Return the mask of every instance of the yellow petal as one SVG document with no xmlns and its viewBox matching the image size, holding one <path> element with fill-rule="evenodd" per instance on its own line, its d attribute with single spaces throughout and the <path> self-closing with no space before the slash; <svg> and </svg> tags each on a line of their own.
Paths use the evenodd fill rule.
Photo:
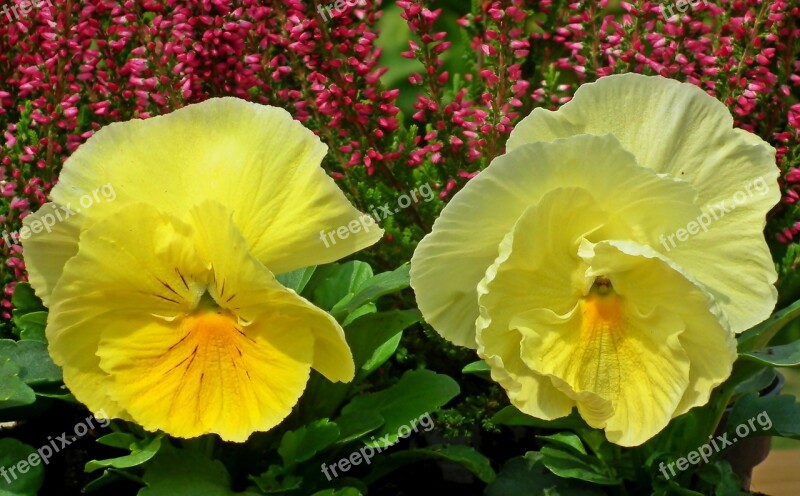
<svg viewBox="0 0 800 496">
<path fill-rule="evenodd" d="M 677 406 L 688 383 L 689 361 L 678 341 L 677 334 L 681 332 L 680 320 L 664 311 L 647 316 L 637 315 L 634 309 L 627 307 L 618 295 L 602 298 L 586 297 L 566 319 L 546 315 L 541 311 L 532 311 L 518 317 L 513 323 L 523 335 L 523 361 L 538 373 L 558 378 L 563 392 L 577 401 L 579 412 L 594 427 L 604 428 L 609 441 L 625 446 L 639 445 L 653 436 L 666 426 Z M 598 410 L 596 398 L 602 399 L 609 406 Z M 592 400 L 586 403 L 580 394 L 587 396 Z"/>
<path fill-rule="evenodd" d="M 362 214 L 351 205 L 341 191 L 319 165 L 327 149 L 313 133 L 294 120 L 282 109 L 250 103 L 236 98 L 216 98 L 183 108 L 165 116 L 112 124 L 100 130 L 67 160 L 51 196 L 56 203 L 78 207 L 83 199 L 85 207 L 81 209 L 89 224 L 130 203 L 146 203 L 180 219 L 188 209 L 207 200 L 217 201 L 234 213 L 234 220 L 255 256 L 277 274 L 312 265 L 332 262 L 377 242 L 383 231 L 376 227 L 352 233 L 326 248 L 321 234 L 359 220 Z"/>
<path fill-rule="evenodd" d="M 114 318 L 128 323 L 156 314 L 171 319 L 190 309 L 191 304 L 176 305 L 166 284 L 181 288 L 175 269 L 182 258 L 180 253 L 173 259 L 154 256 L 164 252 L 164 240 L 172 240 L 174 247 L 191 246 L 186 226 L 176 228 L 168 219 L 157 214 L 144 215 L 140 218 L 134 207 L 129 214 L 106 221 L 116 230 L 104 231 L 103 226 L 85 234 L 87 241 L 76 256 L 69 259 L 64 268 L 64 276 L 52 295 L 46 330 L 50 354 L 55 363 L 63 367 L 65 383 L 78 400 L 85 404 L 95 413 L 103 409 L 111 418 L 127 418 L 123 407 L 109 396 L 111 378 L 99 368 L 99 359 L 96 354 L 104 330 Z M 130 224 L 117 224 L 117 221 L 134 224 L 141 219 L 148 222 L 139 230 L 148 232 L 147 236 L 138 237 L 138 232 L 129 230 Z"/>
<path fill-rule="evenodd" d="M 291 315 L 304 323 L 291 324 L 287 321 L 286 326 L 307 327 L 314 337 L 314 352 L 313 367 L 331 381 L 348 382 L 353 379 L 355 372 L 353 359 L 342 328 L 334 318 L 292 291 L 281 286 L 271 273 L 250 256 L 245 250 L 246 242 L 229 220 L 231 215 L 221 205 L 208 202 L 192 210 L 192 221 L 199 235 L 199 245 L 204 255 L 211 264 L 215 273 L 213 286 L 219 293 L 219 300 L 236 309 L 237 314 L 249 321 L 261 319 L 280 319 L 282 314 L 275 315 L 275 309 L 281 309 L 287 319 Z"/>
<path fill-rule="evenodd" d="M 159 429 L 179 437 L 192 437 L 214 431 L 226 440 L 243 441 L 253 432 L 271 429 L 287 416 L 304 390 L 312 363 L 335 380 L 350 379 L 354 374 L 352 358 L 336 321 L 277 282 L 271 273 L 246 251 L 246 243 L 229 220 L 231 215 L 220 204 L 206 203 L 190 212 L 187 224 L 144 205 L 133 205 L 98 223 L 82 234 L 79 253 L 68 262 L 54 293 L 47 333 L 55 362 L 72 367 L 89 357 L 100 358 L 99 369 L 104 375 L 106 399 L 93 397 L 89 373 L 98 375 L 97 366 L 80 377 L 65 376 L 65 382 L 80 401 L 92 402 L 92 409 L 105 408 L 106 402 L 116 404 L 147 430 Z M 75 339 L 85 340 L 86 347 L 74 349 Z"/>
<path fill-rule="evenodd" d="M 728 377 L 735 355 L 735 342 L 710 294 L 680 271 L 680 267 L 644 245 L 629 241 L 602 241 L 629 229 L 629 237 L 635 237 L 638 218 L 615 208 L 630 201 L 616 191 L 605 189 L 597 199 L 585 189 L 559 188 L 545 195 L 539 203 L 525 211 L 501 245 L 499 256 L 479 286 L 481 316 L 478 320 L 479 353 L 491 365 L 493 377 L 506 389 L 513 404 L 530 415 L 546 419 L 566 415 L 574 404 L 588 424 L 605 430 L 610 441 L 627 446 L 639 445 L 660 431 L 671 418 L 694 406 L 706 403 L 711 389 Z M 609 281 L 611 294 L 599 295 L 596 288 L 601 277 Z M 709 356 L 707 345 L 721 351 Z"/>
<path fill-rule="evenodd" d="M 594 192 L 617 217 L 626 217 L 626 224 L 609 223 L 609 233 L 628 236 L 642 243 L 658 243 L 658 236 L 684 225 L 700 212 L 693 204 L 695 192 L 684 182 L 658 176 L 651 170 L 638 166 L 633 156 L 623 150 L 613 137 L 584 135 L 554 142 L 526 145 L 496 159 L 451 200 L 433 226 L 433 230 L 417 247 L 411 262 L 411 284 L 416 293 L 418 305 L 425 318 L 442 336 L 458 345 L 475 348 L 475 320 L 478 316 L 477 293 L 475 289 L 498 254 L 498 246 L 527 208 L 538 203 L 545 194 L 558 188 L 579 188 Z"/>
<path fill-rule="evenodd" d="M 754 134 L 733 128 L 733 119 L 724 105 L 694 85 L 659 77 L 625 74 L 602 78 L 595 83 L 581 86 L 572 100 L 556 112 L 538 109 L 517 125 L 507 144 L 509 151 L 531 142 L 550 141 L 581 134 L 603 135 L 612 133 L 641 165 L 690 183 L 697 193 L 696 203 L 707 217 L 694 219 L 696 226 L 683 225 L 682 241 L 677 239 L 677 231 L 663 232 L 665 236 L 674 235 L 660 251 L 675 260 L 704 284 L 717 300 L 735 332 L 746 330 L 769 316 L 776 302 L 777 292 L 773 285 L 777 277 L 763 234 L 766 213 L 780 200 L 774 149 Z M 701 233 L 686 238 L 688 229 Z M 701 222 L 706 223 L 707 233 L 697 227 Z M 735 270 L 719 270 L 720 266 L 735 267 Z"/>
<path fill-rule="evenodd" d="M 50 202 L 43 205 L 38 211 L 27 216 L 23 221 L 23 226 L 29 230 L 20 230 L 20 239 L 24 247 L 23 254 L 29 281 L 37 296 L 49 307 L 50 303 L 50 297 L 67 261 L 78 252 L 78 240 L 81 222 L 76 218 L 76 214 Z"/>
<path fill-rule="evenodd" d="M 114 385 L 111 393 L 146 430 L 160 429 L 176 437 L 189 438 L 212 432 L 229 441 L 243 442 L 255 431 L 265 431 L 280 423 L 290 412 L 305 388 L 309 376 L 313 339 L 306 329 L 272 329 L 273 323 L 260 321 L 245 327 L 232 315 L 210 311 L 183 318 L 173 323 L 150 322 L 136 328 L 114 319 L 108 321 L 115 325 L 105 333 L 98 352 L 103 370 L 113 377 Z"/>
<path fill-rule="evenodd" d="M 630 295 L 640 309 L 653 309 L 659 307 L 682 317 L 686 330 L 679 335 L 679 340 L 691 363 L 690 369 L 689 384 L 680 403 L 674 412 L 673 417 L 683 414 L 691 408 L 706 404 L 712 390 L 727 379 L 737 356 L 735 339 L 731 334 L 729 325 L 716 301 L 704 288 L 679 266 L 667 258 L 646 247 L 627 242 L 613 241 L 592 246 L 592 269 L 589 274 L 594 275 L 604 272 L 620 271 L 619 275 L 615 276 L 615 288 L 621 294 Z M 621 263 L 630 263 L 638 258 L 617 256 L 617 252 L 623 252 L 631 256 L 655 259 L 649 264 L 661 270 L 636 270 L 622 271 Z"/>
</svg>

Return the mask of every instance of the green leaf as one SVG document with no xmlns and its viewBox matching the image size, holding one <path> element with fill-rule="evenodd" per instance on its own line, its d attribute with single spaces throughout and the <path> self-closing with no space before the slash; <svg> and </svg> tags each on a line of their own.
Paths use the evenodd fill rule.
<svg viewBox="0 0 800 496">
<path fill-rule="evenodd" d="M 91 493 L 119 483 L 122 481 L 132 481 L 138 486 L 144 485 L 144 482 L 141 478 L 124 470 L 119 470 L 115 468 L 106 468 L 98 478 L 90 482 L 84 486 L 81 492 L 85 494 Z"/>
<path fill-rule="evenodd" d="M 14 408 L 33 404 L 36 400 L 36 396 L 33 390 L 24 383 L 20 378 L 21 370 L 18 364 L 9 358 L 0 356 L 0 409 Z"/>
<path fill-rule="evenodd" d="M 48 353 L 46 344 L 38 341 L 26 341 L 0 340 L 0 359 L 5 358 L 11 359 L 19 365 L 20 369 L 19 379 L 31 386 L 41 384 L 61 382 L 62 378 L 61 369 L 53 363 Z"/>
<path fill-rule="evenodd" d="M 0 442 L 0 469 L 2 470 L 0 480 L 0 496 L 36 496 L 44 480 L 44 467 L 39 456 L 34 448 L 12 438 L 2 438 Z M 35 462 L 35 466 L 30 463 Z M 24 469 L 24 474 L 20 469 Z"/>
<path fill-rule="evenodd" d="M 131 434 L 122 432 L 113 432 L 97 439 L 96 442 L 103 445 L 121 449 L 131 449 L 140 441 L 137 437 Z"/>
<path fill-rule="evenodd" d="M 125 471 L 112 468 L 106 468 L 100 476 L 87 484 L 81 491 L 83 493 L 91 493 L 119 483 L 122 481 L 127 480 L 132 481 L 139 485 L 143 484 L 142 480 L 136 476 Z"/>
<path fill-rule="evenodd" d="M 704 491 L 705 494 L 713 494 L 716 496 L 747 496 L 752 493 L 742 491 L 741 487 L 741 483 L 738 477 L 734 472 L 729 462 L 722 460 L 717 460 L 712 463 L 702 466 L 697 472 L 698 477 L 714 491 Z"/>
<path fill-rule="evenodd" d="M 778 307 L 781 308 L 790 303 L 800 298 L 800 271 L 796 270 L 800 262 L 800 245 L 793 243 L 787 247 L 786 252 L 780 261 L 779 265 L 778 290 Z"/>
<path fill-rule="evenodd" d="M 351 487 L 344 487 L 346 488 L 334 489 L 328 489 L 316 492 L 311 496 L 362 496 L 362 493 L 358 489 Z"/>
<path fill-rule="evenodd" d="M 485 483 L 490 483 L 497 477 L 491 466 L 491 461 L 485 456 L 472 447 L 461 445 L 450 445 L 448 446 L 433 446 L 423 449 L 415 449 L 400 451 L 379 459 L 375 463 L 375 467 L 367 478 L 367 482 L 373 482 L 402 467 L 421 460 L 443 460 L 456 463 L 464 467 Z"/>
<path fill-rule="evenodd" d="M 741 396 L 748 393 L 753 392 L 759 393 L 774 383 L 777 377 L 777 371 L 771 367 L 766 367 L 759 371 L 754 372 L 752 376 L 738 384 L 735 389 L 735 396 Z"/>
<path fill-rule="evenodd" d="M 490 367 L 484 360 L 478 360 L 480 361 L 473 362 L 467 365 L 462 369 L 462 373 L 468 375 L 475 375 L 483 379 L 491 381 Z"/>
<path fill-rule="evenodd" d="M 559 446 L 577 451 L 582 454 L 586 455 L 587 453 L 582 441 L 578 435 L 570 432 L 560 432 L 555 434 L 547 436 L 542 435 L 537 437 L 538 439 L 543 440 L 552 445 Z"/>
<path fill-rule="evenodd" d="M 15 317 L 24 315 L 29 313 L 46 310 L 41 301 L 35 294 L 29 283 L 21 282 L 16 284 L 12 298 L 12 302 L 14 309 Z"/>
<path fill-rule="evenodd" d="M 302 477 L 286 473 L 286 469 L 282 466 L 273 464 L 268 467 L 268 470 L 257 476 L 252 475 L 248 477 L 263 493 L 270 494 L 290 494 L 300 489 L 303 481 Z"/>
<path fill-rule="evenodd" d="M 673 479 L 666 481 L 662 479 L 656 479 L 654 490 L 651 496 L 707 496 L 702 493 L 682 487 Z"/>
<path fill-rule="evenodd" d="M 295 430 L 286 432 L 281 440 L 278 452 L 287 468 L 309 459 L 338 440 L 340 435 L 340 430 L 338 426 L 327 419 L 321 419 Z"/>
<path fill-rule="evenodd" d="M 583 480 L 592 483 L 606 485 L 618 485 L 621 481 L 612 474 L 610 469 L 595 457 L 581 453 L 572 448 L 565 448 L 548 445 L 541 448 L 542 463 L 552 472 L 560 477 Z"/>
<path fill-rule="evenodd" d="M 430 448 L 400 452 L 391 456 L 406 456 L 421 457 L 445 460 L 457 463 L 467 469 L 482 481 L 486 483 L 490 483 L 496 478 L 496 474 L 491 465 L 491 461 L 487 457 L 471 447 L 463 445 L 449 445 L 451 446 L 437 447 L 435 446 Z"/>
<path fill-rule="evenodd" d="M 785 395 L 760 396 L 751 392 L 735 402 L 726 422 L 726 430 L 732 437 L 737 439 L 745 432 L 745 428 L 739 426 L 747 426 L 747 437 L 766 435 L 800 439 L 800 406 L 794 396 Z M 741 428 L 740 433 L 736 432 L 737 427 Z"/>
<path fill-rule="evenodd" d="M 332 383 L 317 372 L 312 369 L 310 379 L 301 399 L 300 407 L 301 417 L 302 421 L 307 423 L 320 418 L 329 418 L 333 416 L 338 412 L 341 405 L 347 398 L 352 385 L 345 383 Z"/>
<path fill-rule="evenodd" d="M 306 293 L 315 304 L 321 308 L 329 310 L 343 300 L 352 298 L 355 294 L 373 275 L 372 269 L 368 264 L 358 261 L 352 261 L 342 264 L 332 264 L 318 267 L 306 287 Z"/>
<path fill-rule="evenodd" d="M 344 444 L 358 439 L 376 430 L 384 424 L 384 420 L 382 416 L 375 412 L 358 410 L 342 415 L 333 421 L 339 426 L 340 434 L 336 444 Z"/>
<path fill-rule="evenodd" d="M 519 426 L 543 428 L 558 430 L 567 429 L 574 429 L 585 428 L 586 425 L 580 417 L 573 413 L 565 417 L 553 420 L 543 420 L 525 414 L 512 405 L 509 405 L 498 412 L 491 418 L 492 422 L 498 425 Z"/>
<path fill-rule="evenodd" d="M 430 413 L 441 407 L 459 394 L 460 389 L 456 381 L 448 376 L 427 370 L 407 371 L 396 384 L 382 391 L 355 397 L 350 403 L 343 408 L 342 413 L 346 414 L 357 411 L 370 411 L 380 414 L 386 422 L 373 436 L 376 440 L 366 444 L 374 447 L 391 445 L 399 440 L 398 431 L 401 427 L 418 431 L 421 420 L 430 418 Z M 430 427 L 424 426 L 428 430 L 433 428 L 432 423 Z"/>
<path fill-rule="evenodd" d="M 86 473 L 90 473 L 103 468 L 112 467 L 120 469 L 133 467 L 141 465 L 155 457 L 162 447 L 162 440 L 165 434 L 159 434 L 151 439 L 138 440 L 126 449 L 132 450 L 130 454 L 125 456 L 103 460 L 93 460 L 86 463 L 85 468 Z"/>
<path fill-rule="evenodd" d="M 333 315 L 340 313 L 347 314 L 351 313 L 363 305 L 376 301 L 379 297 L 399 291 L 408 287 L 410 283 L 409 272 L 410 268 L 410 264 L 406 263 L 393 271 L 379 274 L 366 281 L 358 290 L 351 299 L 341 306 L 337 304 L 332 311 Z"/>
<path fill-rule="evenodd" d="M 349 314 L 341 321 L 341 325 L 345 327 L 349 325 L 357 319 L 365 315 L 377 312 L 377 304 L 371 303 L 366 305 L 362 306 L 353 312 Z"/>
<path fill-rule="evenodd" d="M 542 463 L 542 454 L 534 452 L 529 452 L 524 456 L 511 459 L 503 467 L 493 482 L 485 490 L 484 496 L 604 496 L 605 492 L 586 483 L 572 479 L 565 479 L 552 474 Z"/>
<path fill-rule="evenodd" d="M 75 404 L 82 404 L 75 399 L 66 386 L 62 383 L 57 384 L 48 384 L 36 386 L 35 391 L 36 395 L 40 397 L 55 399 Z"/>
<path fill-rule="evenodd" d="M 346 337 L 352 351 L 359 380 L 364 378 L 383 364 L 394 354 L 401 339 L 403 330 L 421 319 L 421 313 L 417 310 L 394 310 L 387 312 L 367 314 L 357 319 L 345 328 Z"/>
<path fill-rule="evenodd" d="M 276 279 L 284 286 L 295 291 L 296 293 L 301 294 L 313 275 L 317 267 L 315 266 L 311 266 L 276 276 Z"/>
<path fill-rule="evenodd" d="M 254 491 L 247 491 L 243 493 L 234 492 L 231 488 L 231 479 L 225 467 L 220 461 L 208 459 L 198 452 L 194 451 L 179 451 L 172 448 L 167 448 L 151 461 L 144 474 L 144 480 L 147 486 L 138 492 L 138 496 L 233 496 L 237 495 L 248 496 L 255 496 L 260 494 Z"/>
<path fill-rule="evenodd" d="M 791 367 L 800 366 L 800 341 L 796 341 L 790 344 L 768 347 L 758 351 L 750 352 L 746 352 L 739 355 L 743 358 L 756 361 L 769 366 L 786 367 Z"/>
<path fill-rule="evenodd" d="M 39 311 L 23 315 L 17 319 L 17 325 L 20 331 L 20 338 L 24 340 L 38 341 L 46 344 L 45 330 L 48 313 L 43 311 Z"/>
<path fill-rule="evenodd" d="M 746 353 L 766 346 L 775 334 L 796 318 L 800 316 L 800 299 L 791 305 L 773 314 L 770 318 L 738 336 L 738 349 L 740 353 Z"/>
</svg>

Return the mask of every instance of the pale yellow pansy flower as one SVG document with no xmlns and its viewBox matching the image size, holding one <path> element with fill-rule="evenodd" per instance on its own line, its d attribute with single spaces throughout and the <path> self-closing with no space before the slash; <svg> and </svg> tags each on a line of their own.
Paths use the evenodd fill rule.
<svg viewBox="0 0 800 496">
<path fill-rule="evenodd" d="M 763 235 L 766 213 L 779 199 L 773 149 L 756 137 L 732 128 L 732 119 L 723 105 L 693 86 L 655 77 L 627 75 L 609 77 L 581 87 L 572 101 L 556 113 L 538 110 L 520 123 L 509 142 L 509 150 L 456 194 L 412 257 L 411 283 L 424 318 L 444 337 L 457 344 L 476 348 L 512 401 L 521 411 L 545 420 L 566 416 L 575 407 L 590 426 L 604 429 L 609 440 L 626 447 L 641 444 L 664 428 L 670 419 L 708 401 L 711 390 L 729 375 L 735 355 L 735 334 L 767 317 L 775 303 L 775 273 Z M 735 208 L 674 245 L 661 242 L 705 216 L 709 203 L 734 202 Z M 749 186 L 753 189 L 744 202 L 735 202 L 732 197 Z"/>
<path fill-rule="evenodd" d="M 98 132 L 68 160 L 52 195 L 54 201 L 26 219 L 27 227 L 59 211 L 76 211 L 82 197 L 111 184 L 116 198 L 97 202 L 22 243 L 32 286 L 50 308 L 46 331 L 51 357 L 63 368 L 65 385 L 91 410 L 185 438 L 214 432 L 229 441 L 245 441 L 253 432 L 269 430 L 287 416 L 300 398 L 312 367 L 332 381 L 350 381 L 354 375 L 353 359 L 341 327 L 332 317 L 279 283 L 274 274 L 338 259 L 378 240 L 383 231 L 373 227 L 327 248 L 320 240 L 318 231 L 335 229 L 361 216 L 319 166 L 325 148 L 314 135 L 281 110 L 227 98 L 207 101 L 162 117 L 113 125 Z"/>
</svg>

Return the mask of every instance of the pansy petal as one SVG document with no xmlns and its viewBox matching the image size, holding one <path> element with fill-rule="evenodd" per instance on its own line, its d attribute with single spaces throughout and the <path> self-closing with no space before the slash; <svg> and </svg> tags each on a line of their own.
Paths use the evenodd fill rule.
<svg viewBox="0 0 800 496">
<path fill-rule="evenodd" d="M 220 205 L 208 202 L 192 210 L 192 222 L 198 233 L 204 256 L 212 265 L 215 275 L 214 290 L 218 292 L 215 296 L 220 303 L 235 308 L 238 315 L 249 321 L 279 318 L 284 313 L 298 319 L 292 326 L 309 330 L 314 338 L 314 351 L 313 368 L 332 381 L 348 382 L 353 379 L 355 372 L 353 358 L 342 328 L 333 317 L 294 292 L 281 286 L 272 274 L 247 253 L 245 241 L 230 221 L 230 212 Z M 283 313 L 275 315 L 276 310 Z"/>
<path fill-rule="evenodd" d="M 596 427 L 604 428 L 609 441 L 625 446 L 639 445 L 653 436 L 667 425 L 688 383 L 689 359 L 681 348 L 677 335 L 682 329 L 673 327 L 678 320 L 665 312 L 636 318 L 622 308 L 589 300 L 576 309 L 569 319 L 555 321 L 543 311 L 531 311 L 518 317 L 513 324 L 525 335 L 523 342 L 523 360 L 534 371 L 560 379 L 563 387 L 569 386 L 575 399 L 582 400 L 576 394 L 591 393 L 588 404 L 578 403 L 580 414 Z M 605 419 L 594 413 L 596 402 L 593 397 L 599 397 L 611 405 L 600 414 L 610 415 Z"/>
<path fill-rule="evenodd" d="M 50 297 L 67 261 L 78 252 L 78 242 L 81 222 L 72 211 L 64 211 L 64 208 L 54 203 L 50 202 L 45 204 L 37 211 L 26 216 L 23 222 L 23 227 L 28 229 L 20 232 L 22 242 L 24 246 L 23 255 L 29 282 L 37 295 L 46 306 L 50 306 Z"/>
<path fill-rule="evenodd" d="M 633 156 L 623 150 L 613 137 L 584 135 L 549 143 L 530 144 L 495 159 L 490 166 L 465 186 L 444 209 L 434 225 L 433 232 L 424 238 L 415 251 L 411 265 L 411 284 L 416 293 L 419 307 L 426 319 L 442 336 L 458 345 L 475 348 L 474 322 L 478 315 L 476 287 L 498 254 L 498 246 L 517 220 L 528 207 L 539 202 L 545 193 L 559 187 L 572 187 L 601 192 L 607 201 L 636 224 L 632 234 L 636 240 L 656 242 L 659 235 L 666 230 L 676 229 L 700 213 L 693 203 L 695 192 L 684 182 L 659 176 L 651 170 L 638 166 Z"/>
<path fill-rule="evenodd" d="M 631 299 L 641 311 L 649 312 L 658 307 L 681 317 L 686 329 L 678 337 L 691 362 L 689 384 L 673 416 L 681 415 L 691 408 L 706 404 L 712 390 L 723 382 L 729 376 L 737 356 L 736 341 L 722 312 L 715 300 L 693 277 L 668 258 L 645 246 L 623 241 L 609 241 L 593 246 L 592 273 L 619 272 L 614 278 L 615 291 Z M 638 267 L 631 265 L 629 270 L 624 270 L 620 264 L 638 261 L 639 257 L 654 260 L 647 263 L 658 269 L 652 269 L 645 265 Z M 614 256 L 618 252 L 623 252 L 632 257 Z"/>
<path fill-rule="evenodd" d="M 352 206 L 341 191 L 319 165 L 328 148 L 313 134 L 282 109 L 255 104 L 234 98 L 216 98 L 180 109 L 164 116 L 112 124 L 100 130 L 68 159 L 51 196 L 60 205 L 84 206 L 82 211 L 90 223 L 128 204 L 143 202 L 157 207 L 165 213 L 181 218 L 188 209 L 207 200 L 217 201 L 233 212 L 235 222 L 255 256 L 277 274 L 308 266 L 332 262 L 379 241 L 382 234 L 380 227 L 350 232 L 348 237 L 326 247 L 321 234 L 360 220 L 362 214 Z"/>
<path fill-rule="evenodd" d="M 174 240 L 171 249 L 190 243 L 189 232 L 176 227 L 165 217 L 153 213 L 149 215 L 134 206 L 127 215 L 106 221 L 117 228 L 110 237 L 103 227 L 85 233 L 86 241 L 79 252 L 65 263 L 64 274 L 53 292 L 46 330 L 49 352 L 55 363 L 64 367 L 64 381 L 78 400 L 84 403 L 94 412 L 104 409 L 109 417 L 126 418 L 122 408 L 108 394 L 110 378 L 99 368 L 99 359 L 96 354 L 102 333 L 109 325 L 107 320 L 113 317 L 126 322 L 134 322 L 155 313 L 165 318 L 173 318 L 190 308 L 189 304 L 181 305 L 172 299 L 172 294 L 164 284 L 180 287 L 170 276 L 178 279 L 173 266 L 186 254 L 170 249 L 171 257 L 153 259 L 153 254 L 164 253 L 163 239 Z M 139 237 L 118 221 L 135 223 L 141 220 L 147 221 L 141 229 L 149 232 L 151 236 Z M 144 256 L 148 263 L 140 263 Z"/>
<path fill-rule="evenodd" d="M 511 403 L 524 413 L 535 417 L 549 420 L 563 417 L 569 414 L 575 405 L 574 401 L 560 391 L 549 378 L 530 369 L 520 357 L 520 344 L 523 337 L 515 330 L 503 330 L 498 326 L 478 337 L 480 355 L 490 367 L 491 378 L 505 389 Z"/>
<path fill-rule="evenodd" d="M 681 319 L 661 309 L 643 315 L 619 296 L 595 297 L 573 272 L 589 268 L 587 261 L 574 260 L 570 270 L 553 273 L 552 283 L 540 276 L 553 269 L 544 263 L 526 273 L 520 269 L 528 263 L 532 239 L 549 231 L 543 225 L 551 225 L 553 237 L 542 236 L 542 243 L 551 242 L 577 259 L 578 247 L 586 228 L 569 222 L 576 218 L 558 214 L 563 201 L 557 190 L 545 197 L 539 206 L 530 208 L 515 226 L 513 242 L 508 258 L 500 263 L 495 277 L 486 284 L 486 292 L 480 300 L 493 325 L 518 332 L 523 337 L 519 345 L 521 358 L 531 372 L 549 379 L 560 394 L 570 398 L 577 406 L 582 417 L 592 426 L 605 429 L 610 441 L 627 446 L 640 444 L 654 435 L 668 423 L 688 384 L 690 364 L 677 336 L 684 330 Z M 561 297 L 561 307 L 549 308 L 540 304 L 538 294 L 563 294 L 569 288 L 575 291 L 571 297 Z M 512 280 L 528 281 L 528 292 L 513 292 Z M 577 201 L 575 206 L 586 207 L 592 203 L 584 192 L 584 198 Z M 535 404 L 523 411 L 539 417 Z M 491 327 L 480 332 L 483 341 Z M 560 223 L 563 232 L 557 233 L 555 228 Z M 574 305 L 564 312 L 563 305 Z M 613 282 L 616 274 L 608 274 Z"/>
<path fill-rule="evenodd" d="M 254 431 L 271 429 L 289 413 L 304 390 L 312 363 L 320 361 L 325 372 L 337 378 L 353 374 L 352 358 L 345 344 L 346 355 L 315 357 L 316 335 L 326 336 L 334 344 L 342 331 L 332 318 L 278 283 L 270 272 L 246 251 L 246 243 L 229 220 L 231 215 L 221 205 L 209 203 L 195 209 L 187 224 L 144 205 L 133 205 L 96 224 L 82 234 L 79 253 L 69 261 L 55 291 L 48 331 L 52 355 L 57 362 L 72 364 L 77 353 L 100 358 L 99 369 L 108 376 L 103 391 L 132 418 L 149 430 L 160 429 L 178 437 L 192 437 L 214 431 L 226 440 L 243 441 Z M 72 381 L 65 375 L 67 384 L 81 401 L 95 401 L 90 392 L 81 390 L 88 380 Z M 82 351 L 69 347 L 76 337 L 90 341 Z M 329 343 L 318 347 L 324 353 L 335 347 Z"/>
<path fill-rule="evenodd" d="M 581 134 L 602 135 L 612 133 L 641 165 L 690 183 L 697 192 L 696 202 L 710 221 L 707 232 L 698 230 L 699 216 L 693 228 L 696 235 L 687 236 L 688 224 L 678 242 L 676 230 L 662 233 L 673 238 L 662 252 L 677 261 L 705 285 L 718 301 L 734 331 L 740 332 L 762 321 L 772 312 L 778 294 L 773 285 L 777 277 L 763 234 L 766 214 L 780 199 L 774 149 L 755 135 L 733 128 L 733 119 L 725 106 L 696 86 L 669 79 L 630 74 L 605 77 L 580 87 L 572 100 L 557 111 L 537 109 L 517 126 L 508 141 L 509 151 L 532 142 L 550 141 Z M 736 271 L 717 270 L 720 263 L 738 267 Z"/>
<path fill-rule="evenodd" d="M 512 403 L 526 413 L 541 418 L 553 418 L 545 408 L 555 403 L 574 404 L 588 425 L 605 429 L 610 441 L 627 446 L 640 444 L 660 430 L 667 424 L 686 387 L 690 365 L 676 337 L 682 329 L 680 320 L 665 312 L 645 317 L 624 314 L 622 305 L 611 306 L 605 314 L 587 294 L 594 278 L 584 278 L 589 265 L 579 257 L 579 249 L 589 236 L 608 237 L 606 224 L 617 216 L 608 214 L 586 190 L 562 188 L 552 191 L 522 215 L 501 247 L 500 255 L 479 287 L 482 317 L 478 321 L 478 334 L 483 344 L 478 353 L 485 354 L 486 341 L 494 343 L 495 352 L 504 361 L 518 353 L 528 372 L 522 376 L 537 378 L 538 386 L 559 400 L 540 401 L 541 396 L 523 398 L 509 394 Z M 652 333 L 653 327 L 669 329 L 662 335 Z M 509 344 L 508 334 L 518 334 L 513 347 Z M 570 410 L 561 409 L 560 415 L 566 415 Z M 645 362 L 657 365 L 644 367 Z"/>
<path fill-rule="evenodd" d="M 550 420 L 554 413 L 566 415 L 573 403 L 590 426 L 605 429 L 610 441 L 627 446 L 638 445 L 656 434 L 674 417 L 689 407 L 707 403 L 709 391 L 729 375 L 734 356 L 735 343 L 713 298 L 679 268 L 677 264 L 644 245 L 629 241 L 589 241 L 609 239 L 610 233 L 621 234 L 621 223 L 636 231 L 636 216 L 629 219 L 614 208 L 619 196 L 608 190 L 597 199 L 586 190 L 574 188 L 553 189 L 536 205 L 525 211 L 500 246 L 500 254 L 478 287 L 481 316 L 477 321 L 479 353 L 491 365 L 493 377 L 505 387 L 513 404 L 530 415 Z M 591 287 L 599 276 L 609 277 L 613 292 L 608 296 L 598 298 Z M 707 356 L 709 344 L 727 352 L 724 360 L 717 353 L 713 362 Z"/>
<path fill-rule="evenodd" d="M 113 396 L 126 407 L 136 421 L 148 430 L 163 430 L 177 437 L 189 438 L 212 432 L 229 441 L 244 442 L 253 431 L 265 431 L 280 423 L 289 413 L 301 395 L 308 380 L 312 354 L 313 338 L 307 330 L 298 329 L 291 332 L 271 330 L 272 322 L 260 321 L 244 328 L 228 315 L 201 314 L 181 319 L 177 324 L 153 321 L 144 326 L 133 329 L 122 321 L 113 321 L 114 328 L 105 333 L 98 352 L 103 370 L 114 378 Z"/>
</svg>

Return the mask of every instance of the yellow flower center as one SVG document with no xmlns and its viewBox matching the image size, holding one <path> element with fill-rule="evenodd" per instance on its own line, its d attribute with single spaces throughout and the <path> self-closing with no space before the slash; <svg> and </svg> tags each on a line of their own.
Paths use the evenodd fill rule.
<svg viewBox="0 0 800 496">
<path fill-rule="evenodd" d="M 195 365 L 202 366 L 209 362 L 221 362 L 225 356 L 228 362 L 235 367 L 241 367 L 241 363 L 238 363 L 242 354 L 241 350 L 242 340 L 247 338 L 244 333 L 237 325 L 236 318 L 231 314 L 221 310 L 216 311 L 202 311 L 196 312 L 185 319 L 181 326 L 185 336 L 173 349 L 175 355 L 191 356 L 190 361 L 199 361 Z M 186 364 L 187 369 L 190 364 Z"/>
<path fill-rule="evenodd" d="M 583 314 L 582 324 L 583 334 L 586 338 L 592 339 L 603 338 L 597 335 L 598 332 L 605 334 L 609 333 L 618 334 L 623 327 L 624 318 L 622 308 L 622 301 L 620 297 L 614 290 L 609 279 L 604 276 L 600 276 L 595 281 L 588 295 L 583 298 L 582 306 Z"/>
</svg>

